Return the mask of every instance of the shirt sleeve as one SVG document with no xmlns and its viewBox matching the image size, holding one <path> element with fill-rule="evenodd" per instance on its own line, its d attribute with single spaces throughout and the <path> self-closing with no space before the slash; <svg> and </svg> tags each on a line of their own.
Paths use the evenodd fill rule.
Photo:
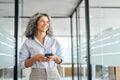
<svg viewBox="0 0 120 80">
<path fill-rule="evenodd" d="M 30 56 L 29 50 L 26 44 L 24 43 L 21 48 L 19 52 L 19 64 L 21 69 L 22 67 L 22 69 L 26 68 L 24 64 L 25 64 L 25 60 L 27 60 Z"/>
<path fill-rule="evenodd" d="M 57 53 L 56 53 L 59 58 L 61 58 L 62 62 L 61 63 L 65 62 L 64 61 L 64 58 L 62 53 L 62 49 L 61 46 L 57 40 L 56 48 L 57 46 Z"/>
</svg>

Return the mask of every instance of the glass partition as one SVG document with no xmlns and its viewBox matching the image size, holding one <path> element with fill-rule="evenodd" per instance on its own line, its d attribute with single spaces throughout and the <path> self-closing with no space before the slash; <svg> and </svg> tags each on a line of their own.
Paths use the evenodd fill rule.
<svg viewBox="0 0 120 80">
<path fill-rule="evenodd" d="M 59 42 L 62 48 L 62 52 L 64 57 L 64 63 L 62 65 L 58 66 L 58 68 L 60 72 L 60 74 L 62 78 L 62 80 L 72 80 L 72 67 L 71 69 L 72 65 L 71 52 L 71 43 L 70 28 L 70 18 L 52 18 L 52 25 L 54 33 L 54 34 L 56 38 Z"/>
<path fill-rule="evenodd" d="M 13 67 L 14 69 L 14 65 L 15 59 L 14 61 L 15 49 L 15 45 L 14 30 L 14 0 L 9 0 L 11 1 L 5 0 L 0 0 L 0 80 L 13 80 L 13 75 L 14 71 Z"/>
<path fill-rule="evenodd" d="M 76 23 L 77 21 L 76 20 L 77 16 L 75 11 L 72 17 L 72 29 L 71 27 L 72 31 L 72 35 L 71 33 L 72 37 L 72 64 L 73 62 L 72 67 L 73 71 L 72 69 L 73 73 L 72 71 L 73 76 L 72 74 L 73 80 L 75 79 L 76 80 L 78 79 L 77 73 L 78 75 L 77 66 L 77 38 L 76 27 L 77 27 Z"/>
<path fill-rule="evenodd" d="M 80 25 L 79 27 L 80 27 L 79 31 L 80 33 L 80 49 L 79 47 L 80 51 L 80 55 L 81 57 L 80 62 L 81 66 L 80 71 L 80 75 L 82 79 L 80 80 L 87 80 L 87 50 L 86 52 L 87 48 L 86 43 L 87 45 L 86 39 L 87 41 L 86 36 L 86 30 L 85 17 L 85 1 L 83 0 L 80 5 L 79 8 L 79 13 L 80 19 L 79 17 L 80 21 L 79 19 L 80 23 L 79 21 Z"/>
<path fill-rule="evenodd" d="M 93 76 L 93 80 L 98 80 L 96 79 L 103 80 L 118 80 L 120 79 L 118 75 L 118 73 L 119 67 L 116 66 L 120 66 L 119 60 L 120 54 L 120 48 L 119 50 L 120 44 L 120 23 L 119 25 L 120 17 L 120 6 L 117 4 L 120 2 L 119 0 L 113 1 L 115 0 L 111 0 L 109 3 L 109 0 L 104 0 L 98 1 L 94 0 L 90 0 L 90 33 L 90 43 L 91 49 L 90 47 L 91 55 L 92 71 Z"/>
</svg>

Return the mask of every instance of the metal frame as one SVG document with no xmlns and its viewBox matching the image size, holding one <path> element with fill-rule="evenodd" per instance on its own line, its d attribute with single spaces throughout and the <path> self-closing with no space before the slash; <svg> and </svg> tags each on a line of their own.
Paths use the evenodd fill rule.
<svg viewBox="0 0 120 80">
<path fill-rule="evenodd" d="M 14 24 L 14 30 L 15 44 L 15 60 L 14 73 L 14 80 L 18 80 L 18 64 L 17 66 L 18 56 L 17 54 L 18 50 L 18 17 L 19 5 L 18 6 L 19 2 L 18 0 L 13 0 L 15 1 L 15 4 L 14 8 L 15 6 L 15 11 Z"/>
<path fill-rule="evenodd" d="M 90 54 L 90 26 L 89 22 L 90 24 L 89 15 L 89 0 L 85 0 L 85 19 L 86 25 L 86 29 L 87 43 L 87 59 L 88 57 L 87 61 L 88 73 L 88 80 L 92 80 L 92 76 L 91 67 Z"/>
</svg>

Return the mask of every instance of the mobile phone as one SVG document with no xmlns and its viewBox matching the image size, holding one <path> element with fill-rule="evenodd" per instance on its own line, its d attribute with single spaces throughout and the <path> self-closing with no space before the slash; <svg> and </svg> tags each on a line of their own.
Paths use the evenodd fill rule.
<svg viewBox="0 0 120 80">
<path fill-rule="evenodd" d="M 51 53 L 45 53 L 45 56 L 48 57 L 54 55 Z"/>
</svg>

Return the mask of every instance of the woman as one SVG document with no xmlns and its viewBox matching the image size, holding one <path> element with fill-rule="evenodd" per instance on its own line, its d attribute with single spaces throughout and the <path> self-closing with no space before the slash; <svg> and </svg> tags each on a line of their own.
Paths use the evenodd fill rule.
<svg viewBox="0 0 120 80">
<path fill-rule="evenodd" d="M 60 78 L 59 74 L 57 70 L 57 64 L 61 64 L 63 61 L 63 56 L 61 51 L 61 47 L 57 40 L 53 37 L 53 35 L 50 24 L 50 17 L 45 13 L 36 13 L 31 17 L 26 29 L 25 34 L 27 38 L 22 46 L 20 50 L 20 55 L 19 60 L 21 69 L 22 68 L 26 68 L 31 67 L 32 69 L 30 76 L 30 80 L 60 80 Z"/>
</svg>

